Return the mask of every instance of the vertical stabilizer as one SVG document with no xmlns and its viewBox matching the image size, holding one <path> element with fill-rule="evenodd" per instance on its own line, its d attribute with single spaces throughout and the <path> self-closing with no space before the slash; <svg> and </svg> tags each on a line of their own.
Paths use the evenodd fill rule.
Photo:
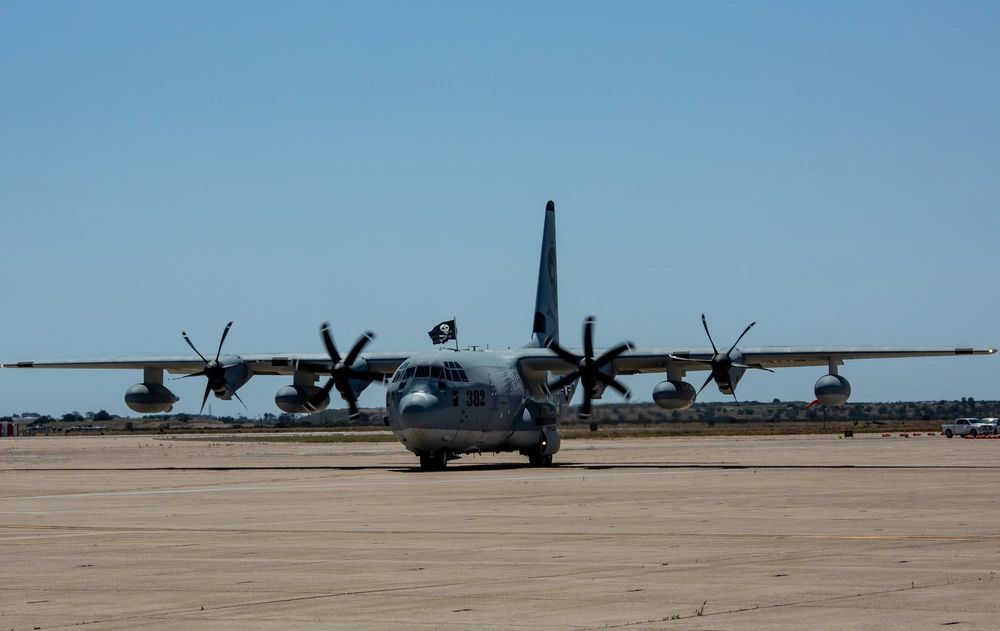
<svg viewBox="0 0 1000 631">
<path fill-rule="evenodd" d="M 551 337 L 554 341 L 558 341 L 559 335 L 557 269 L 555 217 L 554 202 L 548 201 L 546 208 L 537 289 L 531 346 L 543 347 L 547 338 Z"/>
</svg>

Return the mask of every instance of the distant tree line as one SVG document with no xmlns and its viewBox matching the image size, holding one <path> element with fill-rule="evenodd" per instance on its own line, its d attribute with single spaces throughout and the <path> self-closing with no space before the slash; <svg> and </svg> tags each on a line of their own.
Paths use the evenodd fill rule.
<svg viewBox="0 0 1000 631">
<path fill-rule="evenodd" d="M 664 410 L 651 403 L 608 404 L 593 406 L 592 421 L 606 424 L 623 423 L 653 424 L 658 423 L 711 423 L 734 422 L 740 423 L 793 422 L 823 422 L 825 416 L 830 421 L 884 422 L 891 421 L 932 421 L 968 417 L 1000 417 L 1000 401 L 978 401 L 969 397 L 954 401 L 887 402 L 879 403 L 858 402 L 830 408 L 819 405 L 807 408 L 807 401 L 783 402 L 776 399 L 769 403 L 754 401 L 741 402 L 740 406 L 723 402 L 697 403 L 685 410 Z M 572 421 L 576 416 L 575 405 L 564 412 L 563 422 Z"/>
</svg>

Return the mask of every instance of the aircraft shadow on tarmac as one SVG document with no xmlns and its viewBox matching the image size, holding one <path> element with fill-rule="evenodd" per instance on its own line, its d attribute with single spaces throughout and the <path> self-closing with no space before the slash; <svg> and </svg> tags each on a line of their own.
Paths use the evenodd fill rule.
<svg viewBox="0 0 1000 631">
<path fill-rule="evenodd" d="M 841 470 L 848 469 L 871 470 L 905 470 L 968 469 L 972 470 L 999 469 L 1000 465 L 839 465 L 808 465 L 796 464 L 774 465 L 707 463 L 603 463 L 599 464 L 571 463 L 554 464 L 549 467 L 534 467 L 526 463 L 459 464 L 449 468 L 443 472 L 451 471 L 458 474 L 462 472 L 524 470 L 604 471 L 611 470 L 804 470 Z M 381 465 L 328 465 L 306 466 L 283 465 L 279 466 L 207 466 L 171 467 L 71 468 L 58 467 L 19 469 L 25 471 L 121 472 L 136 471 L 353 471 L 383 471 L 399 473 L 423 472 L 419 466 Z"/>
</svg>

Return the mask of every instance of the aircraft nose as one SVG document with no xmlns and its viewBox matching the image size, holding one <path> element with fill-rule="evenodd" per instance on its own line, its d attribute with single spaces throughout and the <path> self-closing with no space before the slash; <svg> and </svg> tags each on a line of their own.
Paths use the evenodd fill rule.
<svg viewBox="0 0 1000 631">
<path fill-rule="evenodd" d="M 402 420 L 406 425 L 416 420 L 430 412 L 435 408 L 438 402 L 438 398 L 427 392 L 420 391 L 407 394 L 400 400 L 399 409 Z"/>
</svg>

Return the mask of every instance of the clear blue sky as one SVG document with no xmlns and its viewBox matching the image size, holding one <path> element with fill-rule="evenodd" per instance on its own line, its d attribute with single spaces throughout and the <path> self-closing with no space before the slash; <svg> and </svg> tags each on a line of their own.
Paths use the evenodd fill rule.
<svg viewBox="0 0 1000 631">
<path fill-rule="evenodd" d="M 718 343 L 728 345 L 751 319 L 760 322 L 744 345 L 998 345 L 1000 197 L 1000 4 L 993 2 L 710 2 L 341 3 L 301 2 L 5 2 L 0 5 L 0 261 L 3 269 L 0 360 L 184 354 L 183 328 L 207 354 L 229 319 L 236 320 L 226 347 L 231 352 L 321 351 L 318 323 L 330 319 L 342 346 L 370 327 L 380 335 L 372 350 L 429 349 L 428 328 L 457 315 L 463 344 L 521 346 L 529 336 L 544 204 L 557 201 L 563 338 L 574 345 L 584 316 L 597 314 L 599 345 L 630 339 L 642 346 L 705 346 L 699 314 L 707 313 Z M 852 362 L 843 369 L 858 401 L 960 398 L 997 399 L 1000 359 L 986 358 Z M 122 397 L 139 372 L 3 371 L 0 375 L 0 413 L 106 410 L 127 414 Z M 822 368 L 747 375 L 738 391 L 743 399 L 809 400 Z M 240 392 L 253 415 L 276 411 L 272 396 L 289 379 L 258 376 Z M 192 378 L 170 386 L 183 398 L 174 411 L 197 411 L 203 383 Z M 628 378 L 637 398 L 649 400 L 656 377 Z M 240 404 L 214 401 L 215 414 L 238 414 Z M 361 403 L 376 406 L 384 394 L 373 386 Z M 702 400 L 725 398 L 709 388 Z"/>
</svg>

